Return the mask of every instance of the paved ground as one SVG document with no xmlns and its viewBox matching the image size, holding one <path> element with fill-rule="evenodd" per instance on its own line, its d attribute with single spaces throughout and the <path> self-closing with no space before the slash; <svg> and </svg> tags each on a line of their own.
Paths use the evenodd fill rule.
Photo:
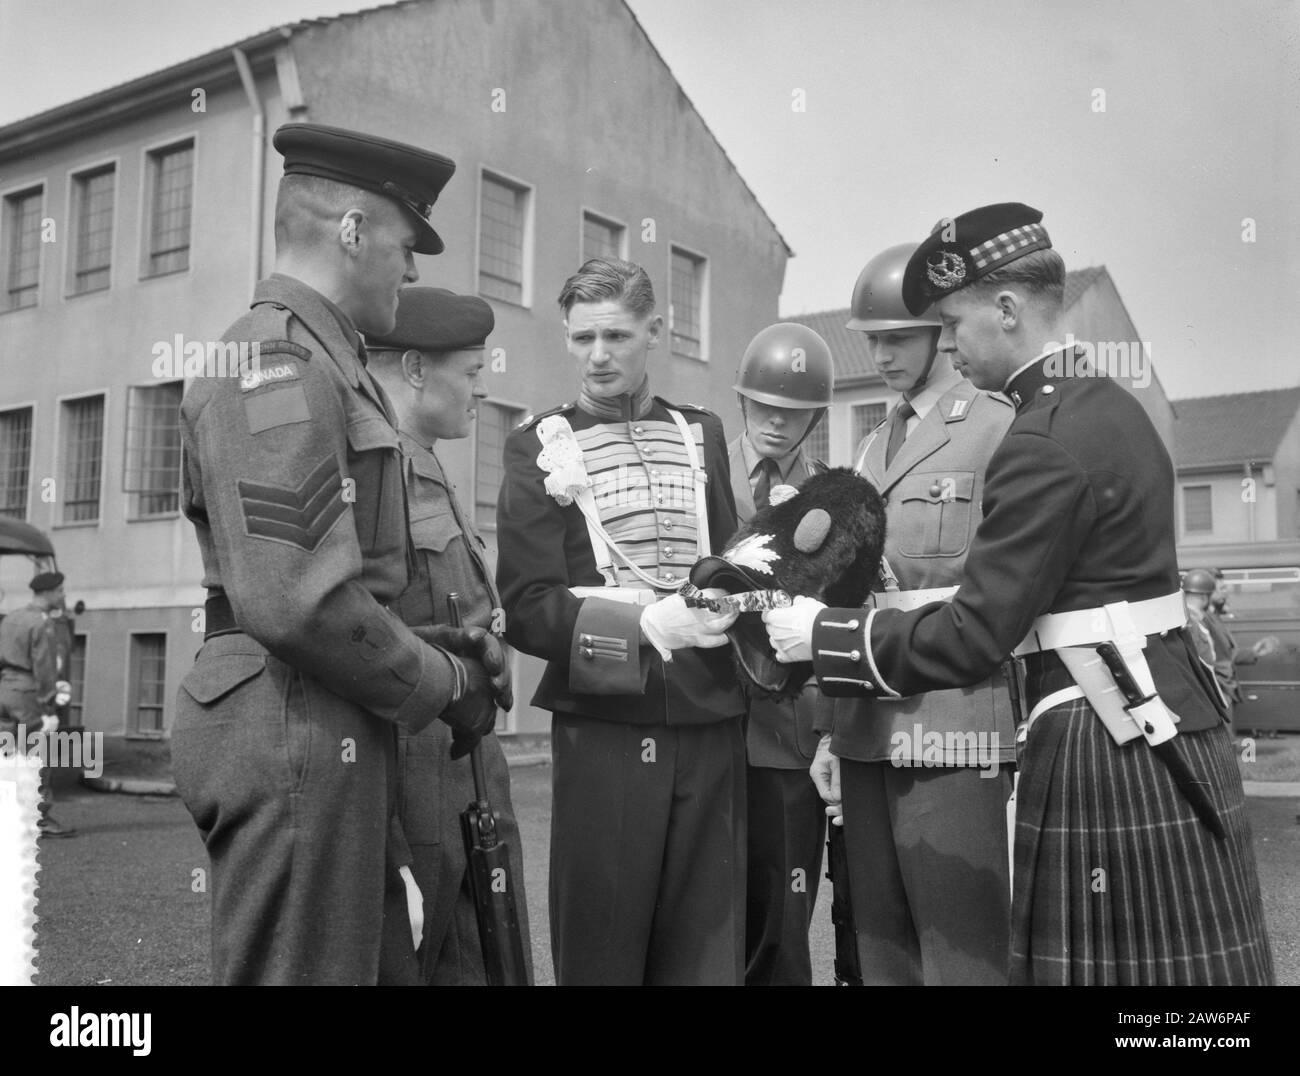
<svg viewBox="0 0 1300 1076">
<path fill-rule="evenodd" d="M 206 858 L 191 821 L 178 799 L 100 793 L 73 789 L 56 805 L 57 818 L 80 828 L 78 837 L 43 842 L 39 940 L 40 954 L 38 983 L 63 985 L 122 984 L 205 984 L 208 976 L 208 915 L 206 894 L 192 892 L 193 872 L 206 867 Z M 1300 798 L 1249 800 L 1280 984 L 1300 985 Z M 526 880 L 538 983 L 554 982 L 549 955 L 545 877 L 549 832 L 549 766 L 516 767 L 511 774 L 524 839 Z M 823 887 L 811 941 L 818 982 L 830 984 L 833 949 L 827 888 Z"/>
</svg>

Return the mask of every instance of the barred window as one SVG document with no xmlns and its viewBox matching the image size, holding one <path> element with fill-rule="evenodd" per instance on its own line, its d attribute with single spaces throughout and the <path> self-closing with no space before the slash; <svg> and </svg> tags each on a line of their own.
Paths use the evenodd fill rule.
<svg viewBox="0 0 1300 1076">
<path fill-rule="evenodd" d="M 4 248 L 5 285 L 4 310 L 15 310 L 34 306 L 38 303 L 43 188 L 37 187 L 30 190 L 10 195 L 5 198 L 3 227 L 5 239 Z"/>
<path fill-rule="evenodd" d="M 25 521 L 30 479 L 33 408 L 27 407 L 0 412 L 0 515 Z"/>
<path fill-rule="evenodd" d="M 887 417 L 888 405 L 883 402 L 872 402 L 852 405 L 852 434 L 853 450 L 855 454 L 863 439 Z"/>
<path fill-rule="evenodd" d="M 1207 485 L 1183 486 L 1184 522 L 1185 533 L 1205 533 L 1213 531 L 1211 486 Z"/>
<path fill-rule="evenodd" d="M 69 656 L 69 665 L 64 678 L 68 680 L 71 688 L 71 698 L 68 709 L 68 724 L 72 727 L 84 727 L 83 714 L 87 636 L 81 633 L 74 635 L 71 652 Z"/>
<path fill-rule="evenodd" d="M 130 388 L 127 418 L 126 465 L 122 489 L 130 495 L 129 518 L 140 519 L 178 512 L 181 463 L 180 405 L 183 393 L 183 382 L 171 382 L 165 384 Z"/>
<path fill-rule="evenodd" d="M 479 292 L 484 296 L 523 305 L 525 301 L 525 280 L 529 190 L 524 187 L 485 173 L 481 181 L 481 199 L 479 273 Z"/>
<path fill-rule="evenodd" d="M 816 460 L 829 464 L 831 416 L 829 410 L 819 423 L 806 437 L 802 446 L 806 460 L 810 462 Z"/>
<path fill-rule="evenodd" d="M 166 666 L 166 636 L 162 633 L 136 633 L 131 636 L 131 691 L 128 732 L 137 735 L 154 736 L 163 733 Z"/>
<path fill-rule="evenodd" d="M 704 358 L 703 337 L 705 298 L 704 292 L 705 260 L 673 246 L 671 256 L 670 281 L 670 308 L 671 350 L 673 354 L 696 359 Z"/>
<path fill-rule="evenodd" d="M 583 213 L 582 246 L 582 262 L 598 257 L 618 259 L 622 258 L 622 241 L 624 230 L 622 226 L 591 213 Z"/>
<path fill-rule="evenodd" d="M 74 192 L 75 248 L 72 293 L 82 294 L 108 288 L 110 281 L 111 251 L 113 228 L 115 171 L 112 165 L 74 177 Z"/>
<path fill-rule="evenodd" d="M 64 463 L 62 485 L 62 523 L 93 522 L 99 520 L 103 446 L 104 397 L 100 395 L 62 403 L 62 447 Z"/>
<path fill-rule="evenodd" d="M 475 435 L 475 520 L 480 528 L 495 529 L 497 500 L 504 476 L 503 455 L 506 436 L 512 428 L 524 419 L 526 409 L 484 400 L 478 404 Z"/>
<path fill-rule="evenodd" d="M 148 254 L 145 276 L 157 276 L 186 270 L 189 266 L 192 201 L 193 141 L 180 144 L 148 154 L 150 194 L 148 222 L 149 231 Z"/>
</svg>

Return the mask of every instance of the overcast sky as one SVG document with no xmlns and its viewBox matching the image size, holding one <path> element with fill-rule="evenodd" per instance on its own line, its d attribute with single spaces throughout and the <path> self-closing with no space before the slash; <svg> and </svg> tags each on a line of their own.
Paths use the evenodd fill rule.
<svg viewBox="0 0 1300 1076">
<path fill-rule="evenodd" d="M 1289 334 L 1300 281 L 1300 0 L 684 0 L 630 0 L 653 42 L 797 255 L 788 265 L 782 315 L 846 306 L 860 266 L 885 245 L 922 238 L 936 220 L 988 202 L 1014 200 L 1036 206 L 1069 267 L 1106 264 L 1173 398 L 1300 384 L 1300 354 Z M 301 0 L 0 0 L 0 123 L 6 123 L 283 23 L 374 5 Z M 1256 241 L 1242 241 L 1250 218 Z"/>
</svg>

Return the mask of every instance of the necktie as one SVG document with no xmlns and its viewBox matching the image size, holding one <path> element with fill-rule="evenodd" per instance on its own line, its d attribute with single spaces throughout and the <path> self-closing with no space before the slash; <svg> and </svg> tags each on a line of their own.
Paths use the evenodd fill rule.
<svg viewBox="0 0 1300 1076">
<path fill-rule="evenodd" d="M 895 411 L 891 424 L 886 450 L 885 465 L 889 466 L 907 436 L 907 420 L 916 413 L 908 400 L 903 399 Z"/>
<path fill-rule="evenodd" d="M 753 489 L 753 497 L 756 509 L 761 510 L 769 506 L 771 488 L 779 473 L 777 462 L 770 458 L 762 458 L 759 464 L 759 474 Z"/>
</svg>

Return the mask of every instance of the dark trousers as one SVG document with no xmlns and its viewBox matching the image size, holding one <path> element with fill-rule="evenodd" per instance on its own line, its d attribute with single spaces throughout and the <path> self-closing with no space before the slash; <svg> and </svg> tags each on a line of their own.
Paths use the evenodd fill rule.
<svg viewBox="0 0 1300 1076">
<path fill-rule="evenodd" d="M 1005 985 L 1008 977 L 1010 909 L 1006 806 L 1013 778 L 1008 766 L 991 777 L 982 777 L 978 768 L 902 768 L 887 762 L 841 761 L 841 784 L 850 886 L 864 985 Z"/>
<path fill-rule="evenodd" d="M 212 972 L 214 984 L 372 985 L 377 981 L 383 913 L 385 853 L 388 823 L 388 776 L 396 746 L 394 729 L 262 651 L 265 663 L 255 660 L 259 648 L 244 635 L 210 640 L 182 685 L 171 743 L 176 786 L 198 827 L 211 860 Z"/>
<path fill-rule="evenodd" d="M 739 985 L 743 980 L 745 873 L 745 759 L 739 717 L 703 726 L 629 725 L 556 711 L 552 724 L 553 796 L 550 878 L 550 919 L 556 980 L 559 985 Z"/>
<path fill-rule="evenodd" d="M 486 972 L 459 817 L 475 796 L 470 758 L 450 759 L 451 729 L 437 721 L 417 734 L 400 734 L 398 796 L 399 822 L 412 857 L 411 870 L 423 900 L 423 940 L 418 953 L 412 953 L 405 889 L 399 878 L 390 878 L 380 985 L 486 985 Z M 508 847 L 510 872 L 524 953 L 531 982 L 532 967 L 522 843 L 511 800 L 509 767 L 499 739 L 491 734 L 480 743 L 489 800 L 496 817 L 496 835 Z"/>
<path fill-rule="evenodd" d="M 818 890 L 825 839 L 826 818 L 823 803 L 807 769 L 787 770 L 747 766 L 748 815 L 748 847 L 745 985 L 812 985 L 812 974 L 808 935 Z"/>
</svg>

